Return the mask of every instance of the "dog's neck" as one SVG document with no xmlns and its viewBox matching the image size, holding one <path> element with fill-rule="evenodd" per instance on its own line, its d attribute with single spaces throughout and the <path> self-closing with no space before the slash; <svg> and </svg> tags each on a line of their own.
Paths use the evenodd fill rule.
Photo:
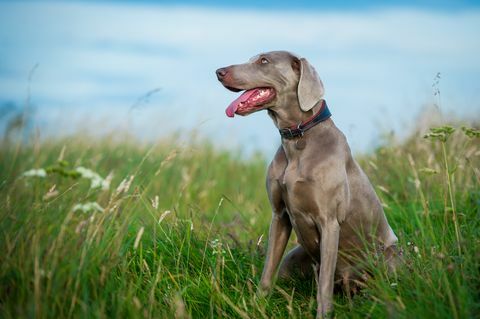
<svg viewBox="0 0 480 319">
<path fill-rule="evenodd" d="M 301 111 L 300 107 L 296 108 L 292 106 L 286 114 L 282 112 L 275 112 L 269 109 L 269 113 L 282 136 L 282 145 L 288 161 L 294 160 L 306 152 L 315 144 L 317 149 L 321 149 L 332 142 L 332 132 L 335 131 L 335 126 L 330 117 L 330 113 L 324 100 L 320 100 L 310 111 L 306 112 Z M 292 123 L 297 123 L 296 126 L 300 123 L 303 125 L 298 129 L 284 130 L 287 128 L 292 128 Z M 303 124 L 312 122 L 313 120 L 316 123 L 311 126 L 305 126 Z M 292 137 L 290 133 L 298 133 L 300 130 L 301 135 L 295 134 Z"/>
<path fill-rule="evenodd" d="M 322 107 L 323 99 L 322 99 L 310 110 L 306 112 L 302 111 L 299 105 L 292 105 L 286 108 L 273 108 L 268 110 L 268 114 L 272 119 L 276 127 L 279 129 L 295 126 L 299 124 L 304 122 L 310 118 L 315 114 L 319 112 L 320 108 Z"/>
</svg>

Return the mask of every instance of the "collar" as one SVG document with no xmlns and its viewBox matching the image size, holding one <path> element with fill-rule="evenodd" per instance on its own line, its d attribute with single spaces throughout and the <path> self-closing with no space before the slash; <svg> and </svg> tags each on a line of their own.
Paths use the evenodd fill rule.
<svg viewBox="0 0 480 319">
<path fill-rule="evenodd" d="M 292 126 L 287 128 L 279 129 L 279 132 L 282 138 L 288 139 L 292 139 L 298 137 L 303 137 L 304 133 L 319 123 L 324 121 L 331 117 L 331 114 L 325 101 L 326 100 L 322 100 L 322 105 L 318 113 L 315 114 L 304 122 Z"/>
</svg>

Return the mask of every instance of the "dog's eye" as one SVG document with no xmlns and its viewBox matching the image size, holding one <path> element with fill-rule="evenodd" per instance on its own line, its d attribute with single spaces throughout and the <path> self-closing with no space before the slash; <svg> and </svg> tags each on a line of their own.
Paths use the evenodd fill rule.
<svg viewBox="0 0 480 319">
<path fill-rule="evenodd" d="M 270 62 L 265 58 L 263 58 L 260 60 L 261 64 L 267 64 Z"/>
</svg>

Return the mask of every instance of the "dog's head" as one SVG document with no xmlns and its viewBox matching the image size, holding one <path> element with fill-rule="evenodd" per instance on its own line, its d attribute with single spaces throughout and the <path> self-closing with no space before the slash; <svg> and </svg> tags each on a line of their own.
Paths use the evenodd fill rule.
<svg viewBox="0 0 480 319">
<path fill-rule="evenodd" d="M 221 68 L 216 71 L 218 80 L 228 89 L 235 92 L 245 91 L 229 105 L 226 111 L 227 116 L 232 117 L 236 114 L 245 115 L 264 109 L 300 107 L 302 111 L 306 112 L 313 108 L 321 99 L 324 93 L 324 87 L 315 70 L 306 59 L 298 57 L 290 52 L 282 51 L 274 51 L 257 55 L 245 63 Z"/>
</svg>

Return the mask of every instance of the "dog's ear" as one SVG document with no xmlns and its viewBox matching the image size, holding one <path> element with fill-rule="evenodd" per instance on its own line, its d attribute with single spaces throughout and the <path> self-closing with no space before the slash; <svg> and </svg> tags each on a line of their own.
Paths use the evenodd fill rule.
<svg viewBox="0 0 480 319">
<path fill-rule="evenodd" d="M 300 60 L 300 74 L 297 92 L 299 104 L 302 111 L 308 111 L 311 109 L 320 101 L 324 94 L 324 88 L 323 84 L 314 68 L 310 64 L 306 59 L 302 58 Z"/>
</svg>

